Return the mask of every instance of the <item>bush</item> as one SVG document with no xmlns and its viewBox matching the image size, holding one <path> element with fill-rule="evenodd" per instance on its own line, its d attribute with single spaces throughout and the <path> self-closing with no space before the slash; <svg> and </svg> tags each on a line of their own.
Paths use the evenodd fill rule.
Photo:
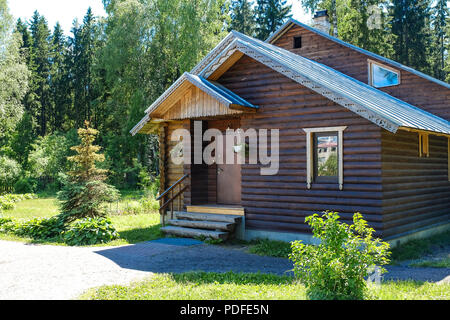
<svg viewBox="0 0 450 320">
<path fill-rule="evenodd" d="M 0 232 L 8 233 L 9 232 L 14 232 L 16 229 L 16 223 L 12 221 L 12 218 L 0 217 Z"/>
<path fill-rule="evenodd" d="M 36 198 L 37 196 L 33 194 L 29 193 L 27 194 L 8 194 L 1 196 L 0 197 L 0 211 L 3 210 L 7 210 L 12 209 L 15 207 L 15 203 L 23 200 Z"/>
<path fill-rule="evenodd" d="M 14 160 L 9 158 L 5 156 L 0 156 L 0 185 L 7 186 L 12 186 L 18 179 L 20 175 L 21 169 L 20 165 Z"/>
<path fill-rule="evenodd" d="M 64 225 L 63 220 L 56 216 L 57 217 L 45 218 L 37 218 L 29 220 L 17 225 L 14 231 L 17 235 L 22 236 L 26 236 L 34 239 L 41 240 L 48 240 L 52 239 L 59 238 L 61 234 L 64 230 Z"/>
<path fill-rule="evenodd" d="M 33 193 L 37 191 L 37 189 L 38 183 L 36 179 L 29 177 L 21 177 L 14 185 L 14 191 L 17 193 Z"/>
<path fill-rule="evenodd" d="M 113 240 L 118 238 L 118 234 L 116 230 L 112 224 L 109 218 L 84 218 L 77 220 L 71 224 L 67 230 L 62 233 L 63 241 L 69 245 L 91 245 L 101 243 L 105 243 Z"/>
<path fill-rule="evenodd" d="M 372 237 L 374 229 L 370 229 L 360 213 L 355 213 L 353 217 L 353 225 L 338 222 L 339 216 L 336 212 L 325 212 L 322 218 L 315 214 L 304 219 L 311 227 L 315 238 L 321 239 L 320 245 L 306 245 L 299 241 L 293 241 L 292 246 L 292 251 L 290 258 L 294 263 L 294 273 L 307 288 L 307 293 L 310 299 L 364 299 L 367 295 L 367 285 L 364 278 L 368 276 L 369 268 L 378 265 L 384 265 L 388 263 L 389 250 L 389 244 Z M 382 267 L 380 272 L 386 272 Z"/>
</svg>

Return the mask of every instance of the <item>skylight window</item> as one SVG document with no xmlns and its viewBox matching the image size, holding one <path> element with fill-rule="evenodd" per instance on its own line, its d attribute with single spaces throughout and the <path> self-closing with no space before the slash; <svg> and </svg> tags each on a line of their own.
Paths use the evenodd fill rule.
<svg viewBox="0 0 450 320">
<path fill-rule="evenodd" d="M 382 65 L 369 60 L 369 84 L 377 88 L 392 86 L 400 84 L 400 72 L 394 69 L 387 66 Z"/>
</svg>

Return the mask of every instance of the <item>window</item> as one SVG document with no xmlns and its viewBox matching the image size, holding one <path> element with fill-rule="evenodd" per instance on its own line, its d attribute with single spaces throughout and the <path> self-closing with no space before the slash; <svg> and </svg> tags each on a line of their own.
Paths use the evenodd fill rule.
<svg viewBox="0 0 450 320">
<path fill-rule="evenodd" d="M 427 133 L 420 133 L 418 134 L 419 140 L 419 157 L 429 157 L 429 137 Z"/>
<path fill-rule="evenodd" d="M 294 37 L 294 48 L 301 48 L 302 46 L 302 37 L 300 36 L 298 37 Z"/>
<path fill-rule="evenodd" d="M 390 67 L 379 64 L 373 61 L 369 60 L 369 84 L 377 88 L 392 86 L 400 84 L 400 72 Z"/>
<path fill-rule="evenodd" d="M 338 132 L 331 132 L 329 133 L 313 133 L 314 141 L 314 162 L 313 166 L 314 174 L 314 182 L 338 182 L 338 155 L 337 151 L 338 139 Z"/>
<path fill-rule="evenodd" d="M 347 128 L 344 126 L 340 127 L 308 128 L 303 129 L 306 133 L 307 168 L 307 188 L 310 189 L 313 183 L 335 183 L 339 185 L 339 189 L 343 190 L 343 131 Z"/>
</svg>

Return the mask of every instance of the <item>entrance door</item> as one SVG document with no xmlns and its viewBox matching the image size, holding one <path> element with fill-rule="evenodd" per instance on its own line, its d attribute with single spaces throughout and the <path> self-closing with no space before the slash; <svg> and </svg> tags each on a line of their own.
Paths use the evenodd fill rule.
<svg viewBox="0 0 450 320">
<path fill-rule="evenodd" d="M 232 151 L 234 155 L 234 164 L 217 164 L 217 204 L 241 204 L 241 165 L 237 163 L 237 154 Z M 224 144 L 223 159 L 226 159 L 226 154 L 227 150 L 226 143 L 226 138 Z"/>
<path fill-rule="evenodd" d="M 237 205 L 241 205 L 241 165 L 237 163 L 237 154 L 233 151 L 234 158 L 234 164 L 217 164 L 216 169 L 217 189 L 216 200 L 218 204 Z M 226 129 L 232 129 L 236 130 L 240 127 L 240 123 L 239 119 L 231 119 L 227 120 L 215 120 L 208 122 L 208 128 L 217 128 L 224 134 L 223 149 L 223 158 L 225 163 L 226 155 Z M 230 150 L 233 150 L 232 145 Z"/>
</svg>

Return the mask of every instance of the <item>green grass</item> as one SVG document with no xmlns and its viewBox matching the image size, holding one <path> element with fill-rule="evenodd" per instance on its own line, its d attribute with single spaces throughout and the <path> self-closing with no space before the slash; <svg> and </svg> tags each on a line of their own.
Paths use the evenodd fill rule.
<svg viewBox="0 0 450 320">
<path fill-rule="evenodd" d="M 265 256 L 270 256 L 284 258 L 288 258 L 291 251 L 291 242 L 278 241 L 274 240 L 261 239 L 256 241 L 250 242 L 250 246 L 248 251 L 255 254 Z"/>
<path fill-rule="evenodd" d="M 391 249 L 391 264 L 395 264 L 402 261 L 407 260 L 419 259 L 425 255 L 432 254 L 434 249 L 443 248 L 450 245 L 450 231 L 445 232 L 425 239 L 416 240 L 412 240 L 397 247 Z"/>
<path fill-rule="evenodd" d="M 160 229 L 160 217 L 158 213 L 144 213 L 140 214 L 112 215 L 110 217 L 121 238 L 105 244 L 98 245 L 101 246 L 115 246 L 129 244 L 158 239 L 162 236 Z M 15 208 L 3 212 L 2 216 L 11 218 L 15 220 L 26 220 L 34 218 L 47 218 L 59 214 L 58 200 L 54 197 L 44 197 L 41 195 L 38 199 L 26 200 L 18 202 Z M 64 243 L 56 240 L 51 242 L 47 241 L 39 241 L 31 238 L 21 237 L 11 234 L 0 233 L 0 240 L 18 241 L 30 243 L 35 243 L 59 245 L 65 245 Z"/>
<path fill-rule="evenodd" d="M 292 277 L 263 274 L 220 273 L 191 272 L 180 274 L 156 274 L 147 279 L 127 285 L 116 285 L 99 287 L 87 291 L 78 299 L 97 300 L 175 300 L 181 299 L 198 300 L 281 300 L 306 300 L 306 288 Z M 381 299 L 386 300 L 433 300 L 437 299 L 446 300 L 450 299 L 450 284 L 437 284 L 407 281 L 398 282 L 387 282 L 378 287 L 370 286 L 369 293 L 371 299 L 377 300 Z"/>
<path fill-rule="evenodd" d="M 422 261 L 410 264 L 410 266 L 415 267 L 424 267 L 443 268 L 450 268 L 450 257 L 447 257 L 447 258 L 427 260 Z"/>
</svg>

